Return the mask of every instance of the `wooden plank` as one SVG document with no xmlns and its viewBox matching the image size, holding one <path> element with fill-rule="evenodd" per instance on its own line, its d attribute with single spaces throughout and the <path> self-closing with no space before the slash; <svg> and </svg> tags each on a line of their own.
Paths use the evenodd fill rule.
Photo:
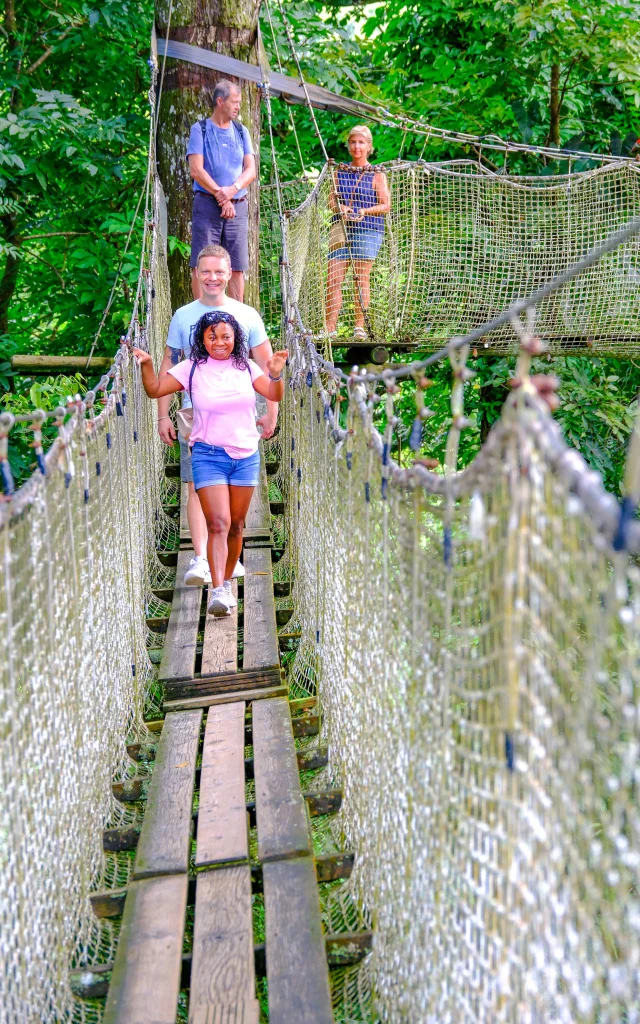
<svg viewBox="0 0 640 1024">
<path fill-rule="evenodd" d="M 207 676 L 212 676 L 237 672 L 238 624 L 238 611 L 237 605 L 232 608 L 230 615 L 221 617 L 208 615 L 205 627 L 202 657 L 201 674 Z M 232 590 L 237 601 L 237 581 L 232 580 Z"/>
<path fill-rule="evenodd" d="M 263 864 L 265 911 L 267 976 L 270 1024 L 332 1024 L 333 1020 L 327 963 L 313 857 L 296 858 Z"/>
<path fill-rule="evenodd" d="M 275 612 L 275 605 L 270 548 L 247 548 L 244 552 L 245 582 L 244 591 L 244 614 L 243 669 L 263 667 L 279 666 L 279 652 Z"/>
<path fill-rule="evenodd" d="M 259 1024 L 260 1014 L 260 1005 L 255 999 L 231 1006 L 200 1007 L 195 1011 L 194 1016 L 189 1018 L 191 1024 Z"/>
<path fill-rule="evenodd" d="M 155 875 L 188 872 L 189 863 L 195 764 L 199 743 L 202 710 L 167 715 L 158 747 L 155 766 L 148 792 L 148 800 L 138 845 L 133 877 L 137 879 Z"/>
<path fill-rule="evenodd" d="M 260 441 L 260 453 L 261 457 L 260 474 L 258 486 L 254 490 L 246 519 L 243 534 L 243 539 L 271 539 L 271 521 L 268 494 L 268 486 L 263 447 Z"/>
<path fill-rule="evenodd" d="M 249 701 L 259 701 L 273 697 L 287 696 L 287 685 L 276 686 L 251 690 L 225 692 L 211 695 L 187 698 L 171 701 L 164 701 L 163 708 L 167 712 L 209 707 L 220 704 L 231 703 L 242 700 Z"/>
<path fill-rule="evenodd" d="M 280 667 L 262 668 L 223 673 L 185 680 L 179 680 L 165 684 L 165 700 L 194 696 L 200 694 L 208 695 L 228 690 L 235 690 L 257 688 L 272 685 L 280 685 L 282 681 Z M 223 624 L 226 619 L 216 620 Z"/>
<path fill-rule="evenodd" d="M 351 851 L 317 856 L 315 860 L 316 877 L 319 882 L 328 882 L 349 878 L 352 872 L 354 861 L 354 855 Z M 121 916 L 123 911 L 128 888 L 124 887 L 119 889 L 109 890 L 91 894 L 90 898 L 93 912 L 98 918 L 115 918 Z M 251 867 L 252 888 L 253 892 L 262 891 L 262 867 L 254 863 Z M 190 877 L 187 904 L 192 906 L 195 902 L 196 879 Z"/>
<path fill-rule="evenodd" d="M 221 1009 L 242 1006 L 253 1010 L 256 1024 L 259 1018 L 259 1007 L 255 994 L 251 876 L 250 868 L 248 864 L 200 873 L 197 880 L 189 1011 L 190 1024 L 200 1021 L 226 1019 L 220 1015 Z"/>
<path fill-rule="evenodd" d="M 278 859 L 310 855 L 312 851 L 310 833 L 306 809 L 300 786 L 299 774 L 288 702 L 282 698 L 260 702 L 253 710 L 253 734 L 256 811 L 258 827 L 258 856 L 262 863 Z"/>
<path fill-rule="evenodd" d="M 247 861 L 249 856 L 245 785 L 244 742 L 244 701 L 215 707 L 209 710 L 203 748 L 195 867 L 219 864 Z"/>
<path fill-rule="evenodd" d="M 132 882 L 128 891 L 114 966 L 103 1019 L 106 1024 L 175 1024 L 182 966 L 182 948 L 187 894 L 188 878 L 186 874 L 180 876 L 156 878 Z"/>
<path fill-rule="evenodd" d="M 192 554 L 189 550 L 179 551 L 176 573 L 176 585 L 174 591 L 170 619 L 167 631 L 158 678 L 160 682 L 174 678 L 193 677 L 195 666 L 196 646 L 202 596 L 202 589 L 198 587 L 184 587 L 183 582 L 184 575 L 188 568 Z"/>
</svg>

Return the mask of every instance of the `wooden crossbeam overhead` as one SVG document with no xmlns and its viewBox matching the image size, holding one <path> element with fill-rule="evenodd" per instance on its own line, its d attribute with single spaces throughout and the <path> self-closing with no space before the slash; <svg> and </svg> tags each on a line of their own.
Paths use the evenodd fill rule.
<svg viewBox="0 0 640 1024">
<path fill-rule="evenodd" d="M 157 37 L 158 54 L 222 72 L 227 75 L 261 85 L 263 77 L 260 67 L 201 47 Z M 336 94 L 325 88 L 305 82 L 312 105 L 317 108 L 357 116 L 370 116 L 377 115 L 377 109 L 372 105 Z M 281 96 L 294 103 L 306 104 L 306 97 L 300 80 L 269 70 L 269 83 L 271 95 Z"/>
</svg>

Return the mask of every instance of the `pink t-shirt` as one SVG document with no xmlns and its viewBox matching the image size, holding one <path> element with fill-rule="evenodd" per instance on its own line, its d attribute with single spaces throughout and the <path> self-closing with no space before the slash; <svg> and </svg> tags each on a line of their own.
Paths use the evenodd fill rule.
<svg viewBox="0 0 640 1024">
<path fill-rule="evenodd" d="M 264 374 L 254 361 L 248 360 L 249 370 L 239 369 L 233 365 L 231 359 L 219 360 L 208 358 L 205 363 L 197 365 L 192 378 L 191 391 L 193 403 L 193 426 L 189 442 L 191 446 L 197 441 L 223 448 L 230 457 L 236 459 L 248 457 L 258 450 L 259 435 L 255 419 L 256 394 L 253 388 L 253 381 Z M 168 370 L 180 383 L 187 392 L 192 361 L 185 360 Z"/>
</svg>

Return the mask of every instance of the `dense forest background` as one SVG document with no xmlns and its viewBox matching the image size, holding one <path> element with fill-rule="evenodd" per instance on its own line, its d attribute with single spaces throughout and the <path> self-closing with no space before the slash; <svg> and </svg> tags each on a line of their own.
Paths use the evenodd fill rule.
<svg viewBox="0 0 640 1024">
<path fill-rule="evenodd" d="M 22 0 L 5 0 L 0 39 L 3 90 L 0 99 L 0 380 L 3 405 L 18 411 L 36 404 L 50 408 L 84 381 L 62 378 L 34 381 L 11 373 L 10 358 L 15 351 L 56 354 L 111 354 L 126 324 L 137 276 L 141 225 L 138 204 L 146 170 L 148 127 L 149 39 L 154 5 L 150 2 L 57 0 L 29 4 Z M 427 0 L 362 4 L 309 2 L 284 4 L 305 75 L 310 81 L 456 131 L 495 132 L 507 138 L 560 147 L 558 161 L 510 160 L 510 170 L 546 174 L 566 169 L 562 148 L 632 154 L 640 131 L 640 12 L 627 0 L 543 0 L 531 3 L 497 0 Z M 624 451 L 640 389 L 640 369 L 633 360 L 554 359 L 551 368 L 561 378 L 559 419 L 568 438 L 604 476 L 608 486 L 618 490 Z M 464 435 L 463 458 L 471 457 L 505 397 L 506 360 L 479 358 L 467 405 L 473 425 Z M 323 158 L 307 111 L 275 101 L 278 159 L 285 179 L 302 171 L 291 123 L 294 118 L 306 171 L 320 168 Z M 262 37 L 272 67 L 296 74 L 277 3 L 262 12 Z M 428 402 L 437 412 L 429 427 L 428 455 L 441 453 L 448 417 L 449 371 L 445 365 L 436 371 Z M 375 130 L 376 159 L 418 155 L 423 143 L 390 127 Z M 331 156 L 341 159 L 351 119 L 319 111 L 318 119 Z M 423 155 L 434 160 L 465 155 L 458 147 L 430 141 Z M 265 145 L 262 152 L 262 180 L 271 180 L 270 155 Z M 401 400 L 408 433 L 414 405 L 409 394 Z M 14 468 L 20 475 L 29 469 L 28 457 L 14 452 Z M 114 285 L 112 305 L 102 318 Z"/>
</svg>

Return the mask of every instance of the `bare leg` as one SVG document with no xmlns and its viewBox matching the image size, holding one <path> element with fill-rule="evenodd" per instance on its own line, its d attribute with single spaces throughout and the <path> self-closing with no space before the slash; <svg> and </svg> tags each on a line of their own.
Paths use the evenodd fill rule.
<svg viewBox="0 0 640 1024">
<path fill-rule="evenodd" d="M 187 518 L 195 556 L 206 556 L 208 534 L 207 525 L 197 492 L 195 490 L 193 482 L 188 482 Z"/>
<path fill-rule="evenodd" d="M 224 579 L 230 579 L 241 554 L 244 524 L 254 488 L 249 486 L 229 486 L 230 506 L 230 516 L 231 520 L 228 537 L 228 551 Z"/>
<path fill-rule="evenodd" d="M 231 277 L 227 289 L 228 296 L 240 302 L 244 302 L 244 273 L 241 271 L 232 271 Z"/>
<path fill-rule="evenodd" d="M 364 327 L 365 323 L 365 312 L 368 308 L 370 304 L 370 278 L 373 262 L 374 261 L 354 260 L 355 284 L 354 290 L 355 296 L 355 327 Z"/>
<path fill-rule="evenodd" d="M 199 489 L 198 495 L 207 524 L 208 534 L 207 553 L 213 586 L 218 587 L 224 583 L 228 552 L 228 537 L 231 520 L 230 509 L 229 488 L 227 484 L 209 486 Z"/>
<path fill-rule="evenodd" d="M 197 277 L 197 273 L 196 268 L 191 268 L 191 285 L 192 293 L 194 300 L 199 300 L 201 297 L 201 289 Z"/>
<path fill-rule="evenodd" d="M 342 286 L 346 273 L 348 265 L 346 260 L 333 259 L 328 261 L 328 269 L 327 292 L 325 321 L 327 332 L 335 331 L 342 304 Z"/>
</svg>

